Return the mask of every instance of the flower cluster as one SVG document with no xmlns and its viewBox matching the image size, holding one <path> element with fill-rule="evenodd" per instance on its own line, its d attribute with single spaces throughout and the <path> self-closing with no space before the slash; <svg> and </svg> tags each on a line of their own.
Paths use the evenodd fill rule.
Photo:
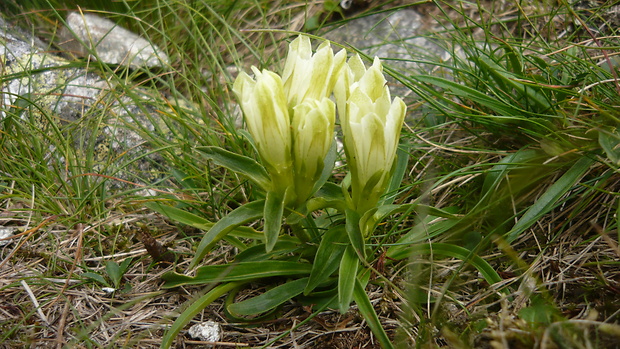
<svg viewBox="0 0 620 349">
<path fill-rule="evenodd" d="M 254 140 L 260 156 L 272 180 L 273 190 L 282 194 L 288 204 L 298 205 L 304 202 L 314 193 L 315 185 L 324 168 L 324 160 L 333 142 L 336 110 L 339 114 L 344 137 L 345 150 L 351 173 L 350 203 L 355 210 L 362 213 L 376 205 L 388 185 L 395 158 L 401 128 L 406 110 L 404 102 L 400 98 L 391 99 L 378 57 L 367 70 L 357 54 L 347 62 L 345 49 L 334 55 L 328 41 L 321 44 L 313 55 L 309 37 L 300 36 L 290 44 L 287 58 L 282 76 L 267 70 L 260 71 L 253 66 L 254 78 L 242 72 L 234 83 L 233 89 L 244 112 L 248 129 Z M 333 92 L 337 107 L 330 98 Z"/>
</svg>

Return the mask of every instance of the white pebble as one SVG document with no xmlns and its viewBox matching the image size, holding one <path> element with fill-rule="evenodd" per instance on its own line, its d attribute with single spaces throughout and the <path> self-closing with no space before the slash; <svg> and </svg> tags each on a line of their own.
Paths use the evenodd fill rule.
<svg viewBox="0 0 620 349">
<path fill-rule="evenodd" d="M 219 341 L 221 337 L 221 328 L 220 324 L 212 320 L 208 320 L 208 321 L 196 324 L 190 327 L 189 331 L 189 335 L 194 338 L 204 341 L 215 342 Z"/>
</svg>

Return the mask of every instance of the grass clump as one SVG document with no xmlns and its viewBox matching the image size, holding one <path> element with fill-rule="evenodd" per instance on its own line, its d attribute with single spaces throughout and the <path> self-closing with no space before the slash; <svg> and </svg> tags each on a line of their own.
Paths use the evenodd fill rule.
<svg viewBox="0 0 620 349">
<path fill-rule="evenodd" d="M 114 80 L 110 101 L 122 99 L 129 117 L 104 118 L 95 108 L 75 120 L 59 120 L 33 95 L 4 106 L 0 130 L 0 224 L 18 236 L 0 248 L 1 340 L 6 347 L 52 343 L 58 346 L 121 347 L 160 347 L 163 338 L 191 343 L 166 331 L 180 314 L 194 314 L 224 322 L 225 341 L 256 346 L 300 344 L 313 347 L 375 343 L 369 330 L 360 325 L 364 314 L 374 314 L 372 328 L 398 347 L 614 347 L 618 336 L 618 165 L 618 36 L 613 1 L 602 4 L 492 1 L 372 2 L 359 12 L 335 11 L 331 4 L 253 1 L 189 2 L 175 0 L 81 4 L 83 10 L 97 10 L 157 43 L 170 56 L 170 66 L 159 70 L 125 70 L 84 59 L 71 61 L 71 66 Z M 400 152 L 408 154 L 409 163 L 400 163 L 403 180 L 395 182 L 388 197 L 399 208 L 382 217 L 364 241 L 365 259 L 360 259 L 368 299 L 342 314 L 327 307 L 339 274 L 331 272 L 312 299 L 294 296 L 273 307 L 271 318 L 234 316 L 230 306 L 299 284 L 312 272 L 253 280 L 240 289 L 239 279 L 220 284 L 235 275 L 230 261 L 263 257 L 311 266 L 321 248 L 320 239 L 304 245 L 291 234 L 282 234 L 268 256 L 261 236 L 264 207 L 204 255 L 210 282 L 162 290 L 162 274 L 181 276 L 198 251 L 206 252 L 200 241 L 214 225 L 245 205 L 265 198 L 264 192 L 247 178 L 220 166 L 199 147 L 218 147 L 252 160 L 260 159 L 239 122 L 241 115 L 230 89 L 238 71 L 248 71 L 251 65 L 280 72 L 291 32 L 309 30 L 320 38 L 332 26 L 391 8 L 411 8 L 425 15 L 426 37 L 450 53 L 447 60 L 412 55 L 411 62 L 437 68 L 431 73 L 392 69 L 388 59 L 385 70 L 410 92 L 407 99 L 409 116 L 402 132 Z M 7 2 L 3 8 L 40 33 L 45 42 L 54 42 L 55 30 L 74 3 L 46 2 Z M 99 158 L 100 138 L 91 136 L 109 131 L 111 125 L 141 138 L 135 150 Z M 330 206 L 312 215 L 316 237 L 337 236 L 331 228 L 345 221 L 347 213 Z M 345 160 L 337 164 L 329 182 L 341 185 L 348 165 Z M 133 170 L 138 158 L 154 165 L 155 175 Z M 147 188 L 153 196 L 135 195 Z M 173 251 L 174 258 L 155 259 Z M 261 327 L 245 327 L 245 319 Z M 4 76 L 5 85 L 16 76 Z M 228 299 L 215 297 L 230 292 Z"/>
</svg>

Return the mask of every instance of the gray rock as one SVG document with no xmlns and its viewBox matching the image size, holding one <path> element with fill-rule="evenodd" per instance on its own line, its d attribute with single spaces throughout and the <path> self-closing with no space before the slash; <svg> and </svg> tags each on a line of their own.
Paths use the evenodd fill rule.
<svg viewBox="0 0 620 349">
<path fill-rule="evenodd" d="M 159 92 L 143 88 L 125 89 L 115 83 L 113 78 L 105 79 L 45 50 L 36 40 L 18 29 L 7 24 L 0 16 L 0 60 L 3 64 L 3 76 L 0 87 L 0 121 L 8 117 L 21 119 L 39 130 L 43 136 L 47 130 L 61 129 L 65 137 L 73 143 L 77 154 L 87 154 L 87 147 L 94 147 L 93 157 L 86 160 L 92 164 L 84 170 L 142 184 L 154 183 L 165 177 L 158 169 L 162 164 L 161 156 L 150 152 L 147 142 L 141 135 L 145 132 L 169 132 L 162 115 L 170 112 L 162 101 Z M 48 166 L 62 166 L 65 162 L 64 155 L 54 150 L 52 145 L 48 159 Z M 115 191 L 132 188 L 121 181 L 108 181 L 107 189 Z"/>
<path fill-rule="evenodd" d="M 157 46 L 134 33 L 119 26 L 110 20 L 98 16 L 94 14 L 71 12 L 66 19 L 66 25 L 60 30 L 59 35 L 61 40 L 60 45 L 63 49 L 80 57 L 89 56 L 94 59 L 98 59 L 105 63 L 122 65 L 134 68 L 143 67 L 148 68 L 166 66 L 169 61 L 168 56 Z"/>
<path fill-rule="evenodd" d="M 435 62 L 450 60 L 450 55 L 433 41 L 424 36 L 421 29 L 422 23 L 422 16 L 416 11 L 409 9 L 404 9 L 393 12 L 382 13 L 351 20 L 342 26 L 324 34 L 324 37 L 335 42 L 351 46 L 365 54 L 371 57 L 377 56 L 383 60 L 384 64 L 393 68 L 404 75 L 417 74 L 424 72 L 431 72 L 436 66 Z M 395 96 L 405 97 L 412 92 L 403 86 L 391 80 L 394 85 L 391 92 Z"/>
<path fill-rule="evenodd" d="M 435 43 L 424 36 L 420 31 L 422 20 L 422 16 L 414 10 L 406 9 L 393 12 L 376 14 L 350 21 L 338 28 L 323 35 L 328 39 L 340 43 L 350 45 L 371 57 L 377 56 L 385 60 L 387 64 L 406 72 L 419 73 L 423 70 L 432 69 L 432 64 L 419 63 L 420 60 L 436 61 L 449 59 L 449 54 Z"/>
</svg>

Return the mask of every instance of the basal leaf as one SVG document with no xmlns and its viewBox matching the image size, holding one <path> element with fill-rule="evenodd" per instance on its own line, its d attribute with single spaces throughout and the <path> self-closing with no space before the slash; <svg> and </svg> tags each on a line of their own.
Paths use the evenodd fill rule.
<svg viewBox="0 0 620 349">
<path fill-rule="evenodd" d="M 360 225 L 360 217 L 358 213 L 350 209 L 346 209 L 346 223 L 345 227 L 350 240 L 351 244 L 358 253 L 365 259 L 365 248 L 364 237 L 361 230 Z"/>
<path fill-rule="evenodd" d="M 338 268 L 344 252 L 347 246 L 348 238 L 346 231 L 342 226 L 337 226 L 325 232 L 322 238 L 317 252 L 315 258 L 309 280 L 303 294 L 307 295 L 319 285 L 330 277 Z"/>
<path fill-rule="evenodd" d="M 354 250 L 352 246 L 347 246 L 340 262 L 340 269 L 338 283 L 338 293 L 339 307 L 342 314 L 344 314 L 349 308 L 350 304 L 353 299 L 353 293 L 357 276 L 357 270 L 360 262 L 357 254 Z"/>
<path fill-rule="evenodd" d="M 266 245 L 266 251 L 270 252 L 277 241 L 281 229 L 284 206 L 284 198 L 276 192 L 271 191 L 267 193 L 264 208 L 264 230 Z"/>
<path fill-rule="evenodd" d="M 180 223 L 184 224 L 206 231 L 210 229 L 214 224 L 206 219 L 181 209 L 166 205 L 156 201 L 144 203 L 146 207 L 165 216 L 171 220 Z"/>
<path fill-rule="evenodd" d="M 198 299 L 188 301 L 191 303 L 175 321 L 165 334 L 159 348 L 166 349 L 170 348 L 174 340 L 178 334 L 192 319 L 196 315 L 214 301 L 223 295 L 239 286 L 243 285 L 243 282 L 234 282 L 232 283 L 228 283 L 217 286 Z"/>
<path fill-rule="evenodd" d="M 216 243 L 229 233 L 238 227 L 244 224 L 262 217 L 265 203 L 263 200 L 258 200 L 239 207 L 231 212 L 216 223 L 205 235 L 198 246 L 195 257 L 190 265 L 190 269 L 194 268 L 204 257 Z"/>
<path fill-rule="evenodd" d="M 383 348 L 388 349 L 393 348 L 393 346 L 379 319 L 369 298 L 365 291 L 365 289 L 360 281 L 356 280 L 354 288 L 353 297 L 357 305 L 360 312 L 366 321 L 369 327 Z"/>
<path fill-rule="evenodd" d="M 266 312 L 278 306 L 302 293 L 305 286 L 307 284 L 308 278 L 306 277 L 285 283 L 285 284 L 278 286 L 258 296 L 239 302 L 231 304 L 227 308 L 229 312 L 236 316 L 243 316 L 259 314 Z"/>
<path fill-rule="evenodd" d="M 197 147 L 197 150 L 201 151 L 212 161 L 219 165 L 227 168 L 248 178 L 257 184 L 265 190 L 269 190 L 271 186 L 271 181 L 267 172 L 263 166 L 251 158 L 228 151 L 218 147 L 212 146 L 206 147 Z"/>
<path fill-rule="evenodd" d="M 300 276 L 309 275 L 312 267 L 310 264 L 296 262 L 268 260 L 261 261 L 241 262 L 223 265 L 210 265 L 197 268 L 195 276 L 193 277 L 173 272 L 166 273 L 161 278 L 166 282 L 163 287 L 168 288 L 177 287 L 183 285 L 201 285 L 220 282 L 243 281 L 279 276 Z"/>
<path fill-rule="evenodd" d="M 288 241 L 284 241 L 281 239 L 276 242 L 276 243 L 270 252 L 267 253 L 266 250 L 265 244 L 260 244 L 250 247 L 239 253 L 235 257 L 235 261 L 241 262 L 258 261 L 266 260 L 275 257 L 288 254 L 293 253 L 299 249 L 299 242 Z"/>
</svg>

